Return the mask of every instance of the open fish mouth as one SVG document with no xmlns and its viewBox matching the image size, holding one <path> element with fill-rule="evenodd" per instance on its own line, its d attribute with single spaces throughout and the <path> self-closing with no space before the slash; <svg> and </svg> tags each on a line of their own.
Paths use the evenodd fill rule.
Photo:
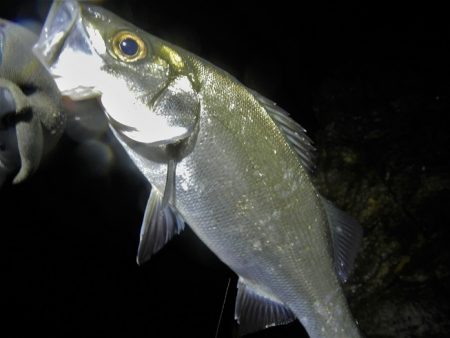
<svg viewBox="0 0 450 338">
<path fill-rule="evenodd" d="M 39 39 L 33 48 L 33 51 L 43 64 L 49 67 L 52 65 L 64 44 L 65 40 L 76 21 L 79 16 L 80 11 L 80 7 L 78 3 L 73 1 L 61 1 L 57 2 L 55 1 L 52 6 L 46 20 Z"/>
<path fill-rule="evenodd" d="M 99 91 L 97 91 L 94 84 L 84 84 L 80 77 L 87 72 L 94 72 L 101 66 L 98 64 L 92 64 L 93 47 L 89 44 L 89 37 L 81 21 L 81 16 L 82 6 L 76 1 L 55 1 L 51 7 L 40 36 L 33 48 L 33 52 L 36 56 L 52 75 L 62 95 L 68 97 L 73 100 L 84 100 L 101 96 Z M 62 53 L 64 53 L 64 57 L 60 58 Z M 81 66 L 84 70 L 79 72 Z"/>
</svg>

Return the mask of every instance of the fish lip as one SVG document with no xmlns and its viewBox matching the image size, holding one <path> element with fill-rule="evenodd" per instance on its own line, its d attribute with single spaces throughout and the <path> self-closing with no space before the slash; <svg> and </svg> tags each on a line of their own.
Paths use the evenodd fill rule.
<svg viewBox="0 0 450 338">
<path fill-rule="evenodd" d="M 60 73 L 59 65 L 60 59 L 66 48 L 72 50 L 84 52 L 94 47 L 90 44 L 89 35 L 84 26 L 82 13 L 87 10 L 91 10 L 89 6 L 79 2 L 70 0 L 60 1 L 55 0 L 50 9 L 38 40 L 34 45 L 32 49 L 33 53 L 52 76 L 62 96 L 66 96 L 75 101 L 98 97 L 100 96 L 99 91 L 95 90 L 95 86 L 86 85 L 81 83 L 77 86 L 72 82 L 71 78 Z M 85 45 L 80 41 L 86 41 Z"/>
<path fill-rule="evenodd" d="M 74 88 L 68 89 L 60 89 L 60 92 L 62 96 L 67 97 L 71 100 L 74 101 L 82 101 L 84 100 L 97 98 L 98 100 L 101 96 L 101 92 L 100 92 L 94 89 L 96 88 L 92 86 L 85 87 L 83 86 L 79 86 Z M 55 78 L 55 80 L 59 88 L 60 88 L 59 84 L 58 83 L 58 78 Z M 64 78 L 62 77 L 58 77 L 62 79 Z"/>
<path fill-rule="evenodd" d="M 63 46 L 65 41 L 76 22 L 80 18 L 81 8 L 80 4 L 76 1 L 66 0 L 68 1 L 54 1 L 51 7 L 41 32 L 39 39 L 33 47 L 33 52 L 40 61 L 49 69 L 59 54 Z"/>
<path fill-rule="evenodd" d="M 129 132 L 136 131 L 137 129 L 133 127 L 128 126 L 119 122 L 110 116 L 111 115 L 106 114 L 111 125 L 114 129 L 121 133 L 125 132 Z"/>
</svg>

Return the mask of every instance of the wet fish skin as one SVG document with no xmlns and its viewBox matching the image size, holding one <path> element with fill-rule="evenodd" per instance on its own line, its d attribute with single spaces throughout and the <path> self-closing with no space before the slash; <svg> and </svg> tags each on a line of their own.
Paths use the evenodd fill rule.
<svg viewBox="0 0 450 338">
<path fill-rule="evenodd" d="M 242 327 L 243 333 L 299 319 L 311 337 L 361 337 L 349 310 L 335 268 L 336 262 L 347 263 L 337 259 L 342 252 L 333 247 L 341 233 L 348 230 L 345 224 L 353 222 L 322 198 L 313 186 L 308 170 L 311 164 L 310 143 L 303 130 L 272 102 L 245 87 L 229 74 L 192 54 L 142 31 L 105 10 L 71 1 L 54 4 L 35 50 L 53 73 L 61 91 L 75 99 L 99 96 L 112 130 L 136 165 L 152 185 L 152 190 L 144 217 L 138 261 L 144 261 L 157 251 L 175 234 L 182 230 L 185 221 L 208 247 L 239 276 L 236 316 Z M 144 44 L 145 54 L 141 59 L 130 61 L 117 50 L 116 37 L 125 31 Z M 86 72 L 72 72 L 76 60 L 86 66 Z M 358 234 L 348 235 L 357 240 Z"/>
</svg>

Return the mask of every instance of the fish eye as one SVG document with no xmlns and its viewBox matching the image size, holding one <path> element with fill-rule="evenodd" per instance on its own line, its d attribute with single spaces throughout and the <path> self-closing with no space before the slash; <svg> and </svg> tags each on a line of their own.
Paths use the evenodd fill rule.
<svg viewBox="0 0 450 338">
<path fill-rule="evenodd" d="M 113 37 L 112 42 L 112 49 L 114 56 L 115 56 L 122 61 L 129 62 L 134 62 L 143 59 L 147 54 L 147 50 L 146 46 L 144 42 L 139 36 L 131 32 L 123 31 L 118 33 Z"/>
</svg>

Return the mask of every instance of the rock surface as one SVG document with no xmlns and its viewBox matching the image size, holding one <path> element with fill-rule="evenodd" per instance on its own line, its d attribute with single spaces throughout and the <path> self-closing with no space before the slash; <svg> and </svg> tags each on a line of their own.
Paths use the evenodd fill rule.
<svg viewBox="0 0 450 338">
<path fill-rule="evenodd" d="M 407 74 L 393 70 L 384 72 L 377 68 L 353 69 L 344 66 L 339 72 L 325 81 L 316 98 L 316 113 L 320 126 L 316 136 L 319 159 L 316 180 L 323 194 L 360 220 L 365 232 L 362 248 L 353 277 L 347 286 L 351 307 L 367 337 L 444 337 L 450 334 L 450 304 L 445 300 L 450 291 L 450 258 L 448 248 L 450 240 L 449 226 L 450 192 L 450 133 L 441 125 L 450 108 L 450 96 L 449 87 L 438 82 L 427 81 L 426 75 L 410 69 Z"/>
</svg>

